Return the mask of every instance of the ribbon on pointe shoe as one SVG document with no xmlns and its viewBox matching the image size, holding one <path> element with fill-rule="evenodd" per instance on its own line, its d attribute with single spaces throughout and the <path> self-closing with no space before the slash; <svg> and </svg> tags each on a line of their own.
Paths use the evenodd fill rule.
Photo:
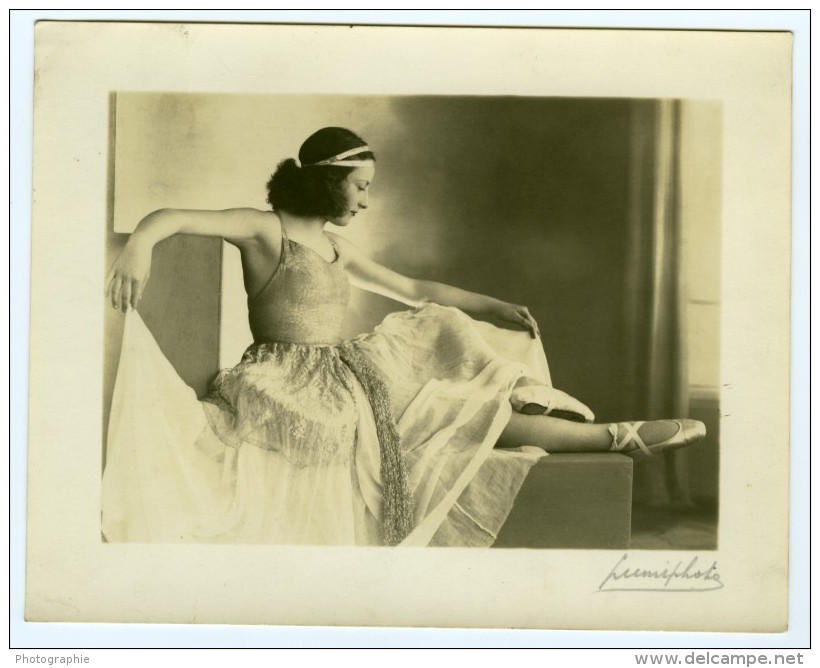
<svg viewBox="0 0 820 668">
<path fill-rule="evenodd" d="M 661 441 L 647 445 L 643 438 L 639 435 L 638 431 L 647 421 L 611 423 L 607 429 L 612 436 L 612 444 L 610 451 L 621 452 L 632 457 L 643 454 L 649 456 L 668 450 L 680 448 L 696 442 L 705 437 L 706 433 L 705 425 L 700 421 L 688 419 L 676 419 L 672 420 L 660 420 L 652 422 L 669 422 L 677 426 L 677 430 L 669 437 Z M 618 438 L 619 428 L 623 428 L 624 432 L 622 436 Z"/>
</svg>

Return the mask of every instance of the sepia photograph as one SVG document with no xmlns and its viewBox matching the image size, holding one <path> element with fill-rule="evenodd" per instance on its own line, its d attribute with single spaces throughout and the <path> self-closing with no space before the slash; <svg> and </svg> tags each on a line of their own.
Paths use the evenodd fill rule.
<svg viewBox="0 0 820 668">
<path fill-rule="evenodd" d="M 40 21 L 35 28 L 34 140 L 25 620 L 32 622 L 204 625 L 782 633 L 789 628 L 791 37 L 787 32 L 661 31 L 200 23 Z"/>
<path fill-rule="evenodd" d="M 105 368 L 103 535 L 110 541 L 196 541 L 297 544 L 629 549 L 714 549 L 717 543 L 719 448 L 720 105 L 703 101 L 478 97 L 241 96 L 116 93 L 111 96 L 112 195 Z"/>
</svg>

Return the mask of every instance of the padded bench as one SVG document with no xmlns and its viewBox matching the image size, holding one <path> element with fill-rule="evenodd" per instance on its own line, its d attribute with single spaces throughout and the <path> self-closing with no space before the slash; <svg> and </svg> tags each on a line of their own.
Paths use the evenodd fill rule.
<svg viewBox="0 0 820 668">
<path fill-rule="evenodd" d="M 532 468 L 517 497 L 514 505 L 493 546 L 502 548 L 627 549 L 630 543 L 633 470 L 632 458 L 616 453 L 590 453 L 574 454 L 564 453 L 545 456 Z"/>
</svg>

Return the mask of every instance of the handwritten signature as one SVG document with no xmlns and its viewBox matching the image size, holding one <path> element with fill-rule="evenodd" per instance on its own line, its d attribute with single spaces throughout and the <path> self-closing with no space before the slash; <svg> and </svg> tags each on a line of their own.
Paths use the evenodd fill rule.
<svg viewBox="0 0 820 668">
<path fill-rule="evenodd" d="M 698 565 L 698 556 L 693 557 L 684 567 L 684 560 L 679 561 L 673 566 L 668 565 L 660 568 L 647 567 L 643 565 L 633 565 L 628 554 L 624 554 L 610 571 L 598 587 L 598 591 L 647 591 L 698 592 L 719 590 L 724 587 L 715 561 L 705 570 Z"/>
</svg>

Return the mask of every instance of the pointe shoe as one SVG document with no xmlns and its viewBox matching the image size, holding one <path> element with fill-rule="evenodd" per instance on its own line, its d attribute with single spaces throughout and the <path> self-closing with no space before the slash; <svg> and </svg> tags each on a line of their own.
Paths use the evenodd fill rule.
<svg viewBox="0 0 820 668">
<path fill-rule="evenodd" d="M 608 428 L 613 440 L 610 451 L 620 452 L 634 458 L 636 457 L 651 456 L 690 445 L 704 438 L 706 434 L 705 425 L 700 421 L 688 419 L 677 420 L 666 420 L 666 422 L 674 422 L 679 428 L 674 434 L 662 442 L 647 444 L 637 432 L 646 421 L 611 423 Z M 621 427 L 625 432 L 621 437 L 617 436 Z"/>
</svg>

